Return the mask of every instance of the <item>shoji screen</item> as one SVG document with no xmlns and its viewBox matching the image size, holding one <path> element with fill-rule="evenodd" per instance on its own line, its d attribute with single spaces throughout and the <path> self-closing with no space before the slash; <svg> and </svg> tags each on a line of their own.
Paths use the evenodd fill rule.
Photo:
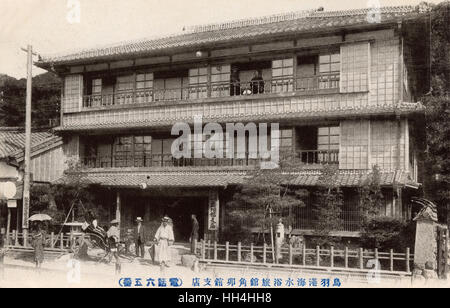
<svg viewBox="0 0 450 308">
<path fill-rule="evenodd" d="M 230 83 L 231 65 L 221 65 L 217 66 L 211 66 L 211 87 L 212 85 L 211 93 L 211 97 L 222 97 L 230 95 Z"/>
<path fill-rule="evenodd" d="M 358 43 L 343 45 L 341 47 L 341 62 L 340 85 L 340 93 L 346 93 L 368 91 L 369 89 L 368 82 L 369 78 L 370 48 L 370 42 L 364 42 L 362 43 Z"/>
<path fill-rule="evenodd" d="M 64 90 L 64 96 L 63 111 L 64 113 L 79 112 L 82 104 L 83 88 L 83 75 L 70 75 L 65 77 Z"/>
<path fill-rule="evenodd" d="M 199 68 L 189 69 L 189 98 L 193 99 L 200 98 L 207 98 L 208 68 L 206 67 L 203 67 Z"/>
<path fill-rule="evenodd" d="M 293 72 L 294 58 L 288 58 L 286 59 L 274 60 L 272 63 L 272 87 L 271 92 L 274 93 L 288 92 L 293 91 Z"/>
</svg>

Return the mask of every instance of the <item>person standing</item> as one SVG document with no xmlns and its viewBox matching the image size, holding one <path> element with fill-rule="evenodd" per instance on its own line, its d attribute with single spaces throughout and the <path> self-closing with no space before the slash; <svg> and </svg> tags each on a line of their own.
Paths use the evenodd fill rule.
<svg viewBox="0 0 450 308">
<path fill-rule="evenodd" d="M 172 226 L 168 223 L 171 221 L 169 217 L 165 216 L 162 220 L 162 224 L 158 229 L 155 235 L 154 241 L 156 242 L 159 250 L 159 261 L 162 270 L 164 267 L 169 267 L 169 263 L 171 260 L 170 246 L 174 243 L 174 235 Z"/>
<path fill-rule="evenodd" d="M 41 268 L 44 258 L 44 248 L 45 236 L 42 230 L 41 224 L 39 222 L 35 233 L 32 238 L 33 240 L 33 245 L 35 252 L 35 260 L 36 268 Z"/>
<path fill-rule="evenodd" d="M 119 225 L 119 221 L 115 219 L 114 220 L 110 222 L 111 226 L 109 229 L 107 233 L 108 241 L 111 253 L 114 257 L 116 261 L 116 273 L 120 273 L 120 261 L 118 251 L 118 247 L 120 239 L 120 231 L 118 227 Z M 109 262 L 111 262 L 111 256 L 110 254 Z"/>
<path fill-rule="evenodd" d="M 259 94 L 264 93 L 265 84 L 262 76 L 259 70 L 255 70 L 253 76 L 250 83 L 252 91 L 252 94 Z"/>
<path fill-rule="evenodd" d="M 135 239 L 135 248 L 136 256 L 139 257 L 144 258 L 145 256 L 145 229 L 143 225 L 143 220 L 141 217 L 137 217 L 136 222 L 137 222 L 137 226 L 135 228 L 135 235 L 134 233 Z"/>
<path fill-rule="evenodd" d="M 192 214 L 191 216 L 192 224 L 192 229 L 190 237 L 191 247 L 191 253 L 194 254 L 195 254 L 195 247 L 199 237 L 199 225 L 196 215 Z"/>
</svg>

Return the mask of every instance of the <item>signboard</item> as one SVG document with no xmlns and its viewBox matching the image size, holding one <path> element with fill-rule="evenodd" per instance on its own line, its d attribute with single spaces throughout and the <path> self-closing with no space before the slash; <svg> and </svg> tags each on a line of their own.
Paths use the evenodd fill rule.
<svg viewBox="0 0 450 308">
<path fill-rule="evenodd" d="M 17 189 L 15 183 L 9 181 L 7 182 L 0 183 L 0 197 L 3 196 L 7 199 L 11 199 L 16 195 Z"/>
<path fill-rule="evenodd" d="M 213 231 L 217 231 L 219 228 L 219 199 L 218 192 L 215 190 L 211 190 L 209 193 L 209 197 L 208 216 L 208 230 Z"/>
<path fill-rule="evenodd" d="M 8 200 L 7 203 L 7 207 L 10 208 L 17 208 L 17 200 Z"/>
</svg>

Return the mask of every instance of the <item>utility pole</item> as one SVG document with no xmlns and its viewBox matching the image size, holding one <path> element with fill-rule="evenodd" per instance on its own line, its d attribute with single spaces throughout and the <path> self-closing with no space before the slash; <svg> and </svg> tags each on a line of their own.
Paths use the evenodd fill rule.
<svg viewBox="0 0 450 308">
<path fill-rule="evenodd" d="M 26 50 L 22 49 L 27 52 L 27 77 L 26 100 L 26 107 L 25 130 L 25 151 L 24 164 L 23 207 L 22 215 L 23 241 L 23 245 L 26 247 L 28 243 L 29 216 L 30 198 L 30 163 L 31 141 L 31 112 L 32 90 L 32 75 L 33 55 L 32 46 L 28 45 Z"/>
</svg>

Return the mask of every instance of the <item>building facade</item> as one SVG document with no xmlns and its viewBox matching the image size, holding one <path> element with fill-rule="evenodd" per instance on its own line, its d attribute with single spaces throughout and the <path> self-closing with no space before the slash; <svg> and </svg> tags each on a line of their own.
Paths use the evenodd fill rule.
<svg viewBox="0 0 450 308">
<path fill-rule="evenodd" d="M 25 140 L 25 133 L 23 128 L 11 127 L 0 127 L 0 227 L 3 234 L 15 232 L 21 232 L 22 226 L 22 210 L 23 188 L 24 166 Z M 64 171 L 66 168 L 63 147 L 63 139 L 59 136 L 47 131 L 33 131 L 31 135 L 30 169 L 31 175 L 32 185 L 49 185 L 63 176 Z"/>
<path fill-rule="evenodd" d="M 227 123 L 280 123 L 279 145 L 305 166 L 294 183 L 302 187 L 315 187 L 324 164 L 333 164 L 339 168 L 338 181 L 344 192 L 345 202 L 342 214 L 345 224 L 339 235 L 357 236 L 357 188 L 376 164 L 380 168 L 383 191 L 386 201 L 384 215 L 406 219 L 411 219 L 411 207 L 408 198 L 419 188 L 417 126 L 424 109 L 416 99 L 422 94 L 426 81 L 418 67 L 426 63 L 427 55 L 421 50 L 426 39 L 420 40 L 426 14 L 415 7 L 393 7 L 376 10 L 359 10 L 328 12 L 321 10 L 279 15 L 250 20 L 194 27 L 178 35 L 88 50 L 41 59 L 36 65 L 57 72 L 64 80 L 60 128 L 56 129 L 64 139 L 65 156 L 80 162 L 86 180 L 98 186 L 112 217 L 121 219 L 122 228 L 130 227 L 137 216 L 143 217 L 149 228 L 155 226 L 163 215 L 169 215 L 174 221 L 177 240 L 188 240 L 190 231 L 190 214 L 197 214 L 204 239 L 217 239 L 226 224 L 227 202 L 248 171 L 260 163 L 252 156 L 250 144 L 239 150 L 240 158 L 172 157 L 172 145 L 178 135 L 171 135 L 172 125 L 182 122 L 194 126 L 194 116 L 201 116 L 204 123 L 219 123 L 225 131 Z M 295 234 L 310 234 L 312 226 L 312 211 L 305 207 L 297 212 L 293 228 Z M 193 138 L 193 143 L 207 141 L 208 134 Z M 224 150 L 233 145 L 224 142 Z"/>
</svg>

